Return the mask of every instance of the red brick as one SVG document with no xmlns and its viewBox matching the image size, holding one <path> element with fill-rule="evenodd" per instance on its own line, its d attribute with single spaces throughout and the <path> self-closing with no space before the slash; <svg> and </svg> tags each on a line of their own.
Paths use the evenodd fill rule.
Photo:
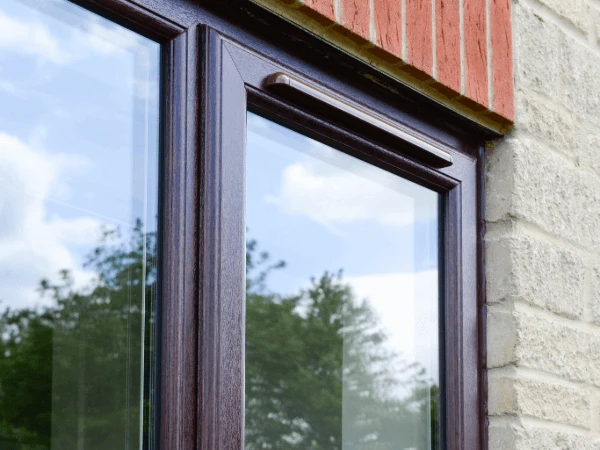
<svg viewBox="0 0 600 450">
<path fill-rule="evenodd" d="M 305 6 L 315 11 L 321 15 L 332 21 L 336 21 L 335 12 L 335 4 L 334 0 L 305 0 Z"/>
<path fill-rule="evenodd" d="M 341 6 L 342 10 L 341 25 L 345 27 L 354 33 L 368 40 L 370 39 L 370 9 L 369 0 L 342 0 L 342 4 Z"/>
<path fill-rule="evenodd" d="M 377 45 L 398 58 L 402 58 L 402 11 L 401 0 L 374 0 L 374 17 L 377 40 L 376 43 Z"/>
<path fill-rule="evenodd" d="M 368 39 L 365 38 L 351 31 L 344 26 L 337 24 L 335 24 L 331 29 L 335 32 L 343 36 L 347 39 L 353 42 L 358 46 L 362 46 L 368 43 Z"/>
<path fill-rule="evenodd" d="M 407 58 L 407 62 L 425 73 L 433 75 L 433 68 L 432 15 L 432 4 L 431 0 L 406 0 L 406 27 L 407 49 L 408 53 Z"/>
<path fill-rule="evenodd" d="M 486 4 L 485 0 L 464 0 L 464 37 L 465 59 L 466 90 L 465 95 L 480 104 L 489 107 L 488 88 L 487 59 L 486 16 L 485 12 Z"/>
<path fill-rule="evenodd" d="M 460 7 L 459 0 L 440 0 L 436 2 L 436 40 L 437 80 L 441 83 L 455 92 L 459 92 L 461 85 L 460 37 Z"/>
<path fill-rule="evenodd" d="M 493 93 L 493 102 L 492 109 L 498 114 L 511 121 L 514 121 L 514 100 L 512 46 L 511 13 L 511 0 L 491 0 L 490 7 L 490 26 L 492 50 L 492 71 Z"/>
<path fill-rule="evenodd" d="M 487 107 L 476 101 L 470 98 L 466 97 L 463 96 L 456 100 L 460 103 L 465 106 L 469 109 L 476 112 L 481 112 L 485 111 Z"/>
</svg>

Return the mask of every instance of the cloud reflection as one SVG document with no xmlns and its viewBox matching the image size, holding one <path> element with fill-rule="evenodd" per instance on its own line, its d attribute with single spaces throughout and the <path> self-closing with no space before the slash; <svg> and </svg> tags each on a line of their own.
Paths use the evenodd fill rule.
<svg viewBox="0 0 600 450">
<path fill-rule="evenodd" d="M 40 301 L 36 289 L 40 279 L 64 269 L 71 270 L 76 284 L 86 284 L 94 274 L 81 268 L 68 245 L 92 245 L 98 241 L 101 231 L 101 224 L 96 218 L 83 216 L 68 219 L 49 215 L 47 201 L 60 186 L 60 175 L 70 167 L 80 167 L 82 158 L 59 153 L 51 155 L 35 149 L 12 136 L 0 132 L 0 177 L 3 181 L 0 187 L 0 215 L 2 222 L 0 229 L 0 300 L 5 305 L 17 308 L 33 306 Z"/>
</svg>

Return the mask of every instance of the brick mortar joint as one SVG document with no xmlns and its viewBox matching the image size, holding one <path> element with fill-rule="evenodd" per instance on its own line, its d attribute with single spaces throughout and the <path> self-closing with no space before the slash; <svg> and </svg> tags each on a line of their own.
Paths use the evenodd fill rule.
<svg viewBox="0 0 600 450">
<path fill-rule="evenodd" d="M 488 304 L 488 317 L 492 314 L 497 312 L 509 314 L 517 321 L 522 315 L 532 317 L 549 324 L 565 327 L 573 331 L 600 337 L 600 326 L 592 323 L 579 320 L 566 318 L 541 307 L 528 303 L 520 299 L 510 299 L 503 302 L 496 302 Z"/>
<path fill-rule="evenodd" d="M 400 58 L 367 40 L 359 44 L 335 32 L 338 28 L 342 28 L 350 35 L 357 35 L 341 24 L 340 0 L 335 1 L 336 22 L 324 25 L 305 13 L 300 8 L 291 8 L 287 5 L 281 5 L 275 0 L 251 0 L 294 23 L 298 24 L 299 20 L 292 15 L 301 15 L 303 20 L 301 27 L 324 40 L 372 66 L 383 73 L 421 92 L 428 97 L 473 120 L 482 126 L 502 134 L 507 133 L 512 127 L 512 120 L 506 118 L 489 108 L 478 103 L 473 99 L 457 93 L 451 96 L 446 95 L 451 90 L 430 75 L 415 69 L 410 72 L 421 72 L 418 76 L 408 72 L 406 68 L 413 67 Z M 368 51 L 372 48 L 376 48 L 396 61 L 392 63 Z M 406 14 L 403 14 L 403 37 L 405 37 L 406 23 Z M 403 49 L 406 44 L 406 39 L 402 39 Z M 465 62 L 461 62 L 461 74 Z M 313 9 L 314 14 L 320 14 Z M 461 37 L 461 50 L 463 45 Z"/>
<path fill-rule="evenodd" d="M 540 311 L 552 314 L 556 320 L 562 319 L 584 324 L 588 324 L 596 327 L 597 325 L 590 321 L 586 321 L 579 317 L 565 313 L 563 314 L 556 312 L 549 308 L 538 305 L 528 300 L 524 296 L 514 295 L 507 295 L 496 300 L 488 302 L 488 306 L 505 305 L 526 305 L 535 308 L 539 308 Z M 594 334 L 600 333 L 600 326 L 597 331 L 585 331 Z M 519 309 L 514 309 L 515 312 L 519 312 Z M 507 308 L 505 311 L 509 311 Z"/>
<path fill-rule="evenodd" d="M 591 436 L 590 429 L 585 427 L 558 421 L 548 419 L 544 419 L 528 414 L 521 412 L 516 412 L 512 413 L 508 413 L 490 414 L 489 416 L 490 418 L 495 417 L 495 418 L 502 417 L 528 419 L 532 419 L 538 422 L 544 423 L 550 428 L 554 426 L 568 426 L 574 429 L 579 430 L 582 436 Z"/>
<path fill-rule="evenodd" d="M 490 427 L 500 427 L 515 426 L 524 430 L 531 429 L 546 430 L 561 433 L 573 434 L 580 437 L 590 440 L 594 440 L 600 436 L 600 434 L 592 431 L 591 429 L 561 422 L 554 421 L 525 414 L 519 413 L 494 414 L 489 416 L 490 420 Z"/>
<path fill-rule="evenodd" d="M 537 430 L 576 436 L 587 440 L 591 442 L 597 442 L 600 437 L 600 433 L 593 430 L 587 430 L 572 426 L 567 424 L 554 422 L 548 422 L 541 419 L 531 417 L 515 416 L 490 416 L 490 429 L 505 429 L 510 428 L 522 432 L 526 432 L 526 430 Z"/>
<path fill-rule="evenodd" d="M 563 23 L 568 27 L 573 29 L 573 31 L 584 36 L 589 35 L 593 30 L 592 24 L 585 20 L 589 16 L 590 8 L 593 8 L 593 1 L 585 1 L 579 4 L 584 5 L 584 11 L 575 11 L 573 7 L 568 11 L 560 11 L 556 4 L 553 4 L 547 0 L 529 0 L 538 5 L 557 17 L 561 23 Z M 579 15 L 582 23 L 580 27 L 575 18 Z M 569 6 L 572 6 L 574 2 L 573 0 L 569 0 Z"/>
<path fill-rule="evenodd" d="M 504 376 L 500 375 L 490 380 L 491 390 L 491 402 L 495 407 L 491 416 L 515 415 L 521 418 L 530 418 L 560 425 L 565 424 L 588 432 L 591 424 L 591 401 L 588 389 L 570 386 L 558 382 L 527 376 L 515 376 Z M 548 405 L 545 399 L 546 395 L 556 401 L 561 401 L 572 408 L 565 408 L 555 403 Z"/>
<path fill-rule="evenodd" d="M 591 136 L 598 136 L 600 139 L 600 123 L 595 123 L 589 120 L 587 116 L 582 116 L 568 109 L 559 101 L 544 94 L 524 86 L 518 86 L 515 92 L 515 96 L 517 107 L 522 99 L 538 108 L 544 108 L 546 112 L 554 114 L 564 121 L 571 121 L 580 133 L 573 135 L 575 148 L 573 153 L 563 151 L 556 140 L 542 135 L 544 129 L 542 126 L 540 135 L 530 131 L 531 124 L 523 125 L 528 122 L 521 116 L 517 121 L 513 130 L 507 137 L 510 139 L 513 134 L 522 135 L 527 138 L 533 139 L 537 142 L 542 142 L 547 145 L 549 150 L 567 159 L 575 166 L 582 169 L 587 169 L 588 172 L 595 175 L 600 179 L 600 166 L 596 169 L 589 164 L 582 161 L 583 155 L 582 150 L 587 144 L 584 139 Z M 523 114 L 526 112 L 517 109 L 517 113 Z"/>
<path fill-rule="evenodd" d="M 546 94 L 546 93 L 535 90 L 526 85 L 515 85 L 515 97 L 523 95 L 527 98 L 533 98 L 539 101 L 552 104 L 559 113 L 571 116 L 572 118 L 582 122 L 585 127 L 588 127 L 596 132 L 600 133 L 600 123 L 596 123 L 588 120 L 589 118 L 584 115 L 580 115 L 564 106 L 559 100 Z M 518 130 L 518 121 L 516 125 Z"/>
<path fill-rule="evenodd" d="M 556 374 L 538 369 L 525 366 L 521 366 L 516 363 L 512 363 L 499 367 L 495 367 L 488 370 L 488 382 L 492 383 L 497 380 L 508 379 L 516 381 L 533 381 L 543 383 L 549 385 L 559 386 L 589 394 L 600 394 L 600 386 L 582 381 L 569 380 Z"/>
<path fill-rule="evenodd" d="M 598 260 L 600 263 L 600 250 L 591 250 L 587 247 L 570 241 L 546 231 L 537 224 L 519 217 L 509 217 L 511 218 L 501 219 L 494 221 L 485 221 L 488 227 L 489 239 L 486 233 L 485 242 L 496 242 L 502 240 L 514 239 L 520 236 L 530 237 L 552 245 L 556 247 L 573 253 L 581 257 L 586 261 L 591 260 Z"/>
<path fill-rule="evenodd" d="M 600 55 L 600 46 L 591 44 L 588 39 L 586 34 L 578 28 L 572 24 L 569 20 L 562 16 L 539 0 L 517 0 L 519 4 L 524 5 L 544 20 L 548 21 L 564 32 L 564 34 L 574 39 L 587 48 Z"/>
<path fill-rule="evenodd" d="M 548 146 L 548 150 L 557 156 L 561 157 L 565 159 L 575 168 L 579 167 L 578 155 L 571 155 L 562 151 L 558 148 L 556 143 L 547 140 L 536 135 L 531 132 L 520 127 L 519 122 L 517 122 L 513 131 L 523 137 L 534 141 L 538 143 L 542 142 Z M 509 139 L 512 137 L 508 136 L 507 138 Z"/>
</svg>

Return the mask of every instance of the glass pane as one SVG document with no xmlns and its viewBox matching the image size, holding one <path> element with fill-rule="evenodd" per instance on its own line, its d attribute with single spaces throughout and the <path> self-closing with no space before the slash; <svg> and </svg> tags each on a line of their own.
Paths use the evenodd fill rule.
<svg viewBox="0 0 600 450">
<path fill-rule="evenodd" d="M 246 200 L 247 230 L 246 355 L 245 449 L 309 449 L 430 450 L 439 448 L 438 263 L 438 194 L 251 113 L 248 117 Z"/>
<path fill-rule="evenodd" d="M 54 449 L 101 450 L 152 448 L 155 380 L 156 241 L 157 217 L 159 45 L 64 0 L 4 0 L 0 1 L 0 205 L 0 449 Z"/>
</svg>

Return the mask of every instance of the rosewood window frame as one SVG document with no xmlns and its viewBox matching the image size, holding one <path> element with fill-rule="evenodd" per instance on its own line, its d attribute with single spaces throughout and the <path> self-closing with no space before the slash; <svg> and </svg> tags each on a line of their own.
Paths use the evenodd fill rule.
<svg viewBox="0 0 600 450">
<path fill-rule="evenodd" d="M 201 1 L 175 0 L 70 0 L 162 44 L 161 180 L 160 235 L 160 387 L 158 448 L 164 449 L 241 450 L 243 434 L 245 244 L 244 239 L 244 156 L 246 111 L 250 110 L 442 194 L 443 295 L 441 364 L 444 390 L 441 431 L 446 450 L 487 449 L 487 402 L 483 238 L 483 165 L 485 141 L 498 136 L 434 102 L 246 0 Z M 312 101 L 297 102 L 281 96 L 266 85 L 267 77 L 278 72 L 285 72 L 450 153 L 454 164 L 440 169 L 423 162 L 416 147 L 391 143 L 369 127 L 345 128 L 346 116 L 326 113 Z"/>
</svg>

